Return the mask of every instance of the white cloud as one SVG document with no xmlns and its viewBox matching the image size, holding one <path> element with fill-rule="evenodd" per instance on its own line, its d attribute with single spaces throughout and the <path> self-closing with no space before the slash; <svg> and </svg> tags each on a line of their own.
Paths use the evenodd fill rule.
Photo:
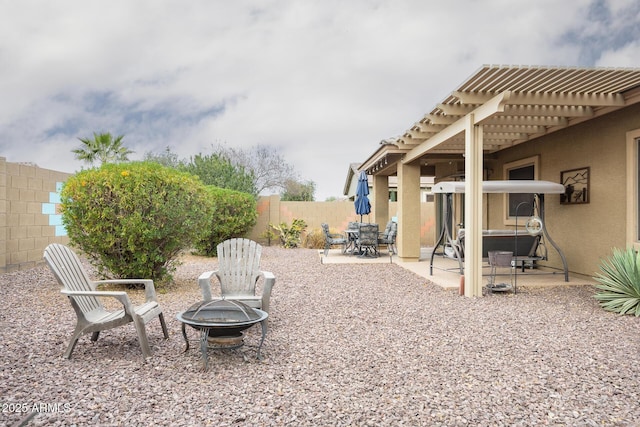
<svg viewBox="0 0 640 427">
<path fill-rule="evenodd" d="M 640 41 L 635 41 L 620 48 L 604 52 L 598 61 L 598 65 L 602 64 L 603 66 L 614 67 L 638 67 L 638 58 L 640 58 Z"/>
<path fill-rule="evenodd" d="M 160 152 L 168 146 L 182 157 L 204 152 L 219 142 L 247 147 L 259 144 L 274 144 L 304 179 L 316 181 L 318 199 L 341 194 L 349 163 L 364 161 L 378 146 L 379 140 L 402 133 L 484 63 L 536 65 L 595 65 L 579 61 L 596 56 L 600 65 L 632 64 L 638 50 L 638 40 L 604 44 L 595 54 L 584 44 L 602 36 L 607 28 L 610 41 L 616 26 L 605 25 L 594 10 L 608 10 L 614 22 L 634 23 L 625 12 L 635 4 L 629 0 L 599 2 L 600 9 L 587 0 L 519 2 L 500 0 L 436 3 L 419 0 L 326 0 L 321 2 L 300 0 L 240 1 L 205 0 L 181 1 L 101 1 L 61 0 L 54 2 L 23 0 L 0 3 L 0 66 L 0 155 L 11 161 L 31 161 L 48 168 L 72 171 L 80 167 L 69 150 L 78 146 L 77 138 L 102 130 L 125 135 L 124 141 L 140 158 L 148 151 Z"/>
</svg>

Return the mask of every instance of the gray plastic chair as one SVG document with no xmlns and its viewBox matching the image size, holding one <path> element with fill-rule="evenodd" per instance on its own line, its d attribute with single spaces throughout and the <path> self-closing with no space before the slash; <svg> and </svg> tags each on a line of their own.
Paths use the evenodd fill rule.
<svg viewBox="0 0 640 427">
<path fill-rule="evenodd" d="M 147 336 L 145 326 L 150 321 L 158 317 L 162 328 L 165 340 L 169 338 L 168 332 L 162 310 L 158 304 L 153 281 L 149 279 L 123 279 L 92 281 L 89 277 L 76 254 L 69 248 L 61 244 L 50 244 L 45 248 L 44 257 L 59 283 L 63 286 L 62 293 L 68 297 L 77 315 L 77 324 L 64 356 L 69 359 L 79 338 L 85 333 L 92 333 L 91 340 L 96 342 L 101 331 L 115 328 L 132 322 L 136 329 L 143 355 L 146 359 L 152 355 Z M 120 291 L 96 291 L 97 287 L 103 284 L 145 284 L 145 302 L 137 307 L 132 304 L 126 292 Z M 122 304 L 122 309 L 111 311 L 106 310 L 98 297 L 105 297 L 114 298 Z"/>
<path fill-rule="evenodd" d="M 357 249 L 360 257 L 379 257 L 378 244 L 379 228 L 378 224 L 372 223 L 373 224 L 364 223 L 359 224 L 359 230 L 356 242 Z"/>
<path fill-rule="evenodd" d="M 398 223 L 390 221 L 385 228 L 383 232 L 379 234 L 378 241 L 378 245 L 386 245 L 390 255 L 398 253 L 395 247 L 397 232 Z"/>
<path fill-rule="evenodd" d="M 336 233 L 332 233 L 330 232 L 328 224 L 322 222 L 321 227 L 325 238 L 324 255 L 326 257 L 331 246 L 342 245 L 342 253 L 345 253 L 347 248 L 347 239 L 344 235 Z"/>
</svg>

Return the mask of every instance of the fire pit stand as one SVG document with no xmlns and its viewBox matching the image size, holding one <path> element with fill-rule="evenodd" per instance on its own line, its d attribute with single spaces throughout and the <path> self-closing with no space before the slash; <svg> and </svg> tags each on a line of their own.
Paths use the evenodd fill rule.
<svg viewBox="0 0 640 427">
<path fill-rule="evenodd" d="M 177 314 L 177 318 L 182 324 L 182 333 L 186 344 L 185 353 L 190 347 L 186 331 L 187 325 L 200 331 L 200 345 L 204 366 L 204 370 L 208 370 L 208 349 L 231 349 L 240 347 L 244 345 L 243 336 L 243 331 L 258 323 L 261 323 L 262 334 L 257 353 L 257 358 L 261 359 L 260 352 L 267 332 L 266 321 L 268 314 L 262 310 L 254 309 L 239 301 L 223 299 L 222 300 L 201 302 L 193 305 L 187 310 Z"/>
</svg>

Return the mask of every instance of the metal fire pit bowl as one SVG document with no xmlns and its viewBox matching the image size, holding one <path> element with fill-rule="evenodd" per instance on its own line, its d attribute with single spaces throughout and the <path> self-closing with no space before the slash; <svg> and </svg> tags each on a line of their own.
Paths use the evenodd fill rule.
<svg viewBox="0 0 640 427">
<path fill-rule="evenodd" d="M 261 358 L 260 351 L 265 338 L 267 313 L 261 310 L 252 308 L 239 301 L 227 299 L 200 302 L 193 305 L 188 309 L 177 314 L 177 318 L 182 324 L 182 333 L 186 344 L 185 353 L 189 348 L 189 343 L 186 331 L 186 324 L 200 331 L 200 344 L 205 370 L 208 369 L 208 361 L 207 352 L 208 348 L 217 349 L 227 349 L 240 347 L 244 344 L 243 337 L 243 331 L 258 323 L 262 325 L 262 336 L 257 352 L 257 358 Z"/>
</svg>

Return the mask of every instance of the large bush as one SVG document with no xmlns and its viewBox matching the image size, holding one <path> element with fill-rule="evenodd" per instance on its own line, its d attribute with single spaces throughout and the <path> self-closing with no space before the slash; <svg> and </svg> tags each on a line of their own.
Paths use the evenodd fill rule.
<svg viewBox="0 0 640 427">
<path fill-rule="evenodd" d="M 137 162 L 118 164 L 107 164 L 98 169 L 85 170 L 68 179 L 61 192 L 63 220 L 72 243 L 83 251 L 102 273 L 108 277 L 131 278 L 151 278 L 157 281 L 165 281 L 171 278 L 180 251 L 191 246 L 199 232 L 209 223 L 210 210 L 205 187 L 196 177 L 152 162 Z"/>
<path fill-rule="evenodd" d="M 207 186 L 207 191 L 212 213 L 208 222 L 201 232 L 199 237 L 195 244 L 195 249 L 201 254 L 209 256 L 216 256 L 217 245 L 223 241 L 231 238 L 244 236 L 256 223 L 258 215 L 255 196 L 247 193 L 211 186 Z"/>
</svg>

